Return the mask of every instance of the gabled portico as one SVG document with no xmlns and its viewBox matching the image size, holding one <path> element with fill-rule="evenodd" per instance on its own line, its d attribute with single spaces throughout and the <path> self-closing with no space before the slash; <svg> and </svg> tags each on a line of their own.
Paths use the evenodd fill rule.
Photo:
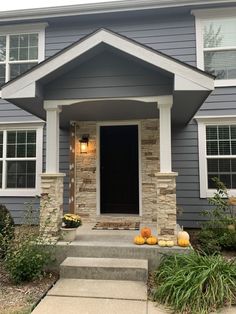
<svg viewBox="0 0 236 314">
<path fill-rule="evenodd" d="M 59 173 L 59 135 L 60 127 L 69 128 L 71 123 L 81 129 L 87 122 L 91 127 L 91 151 L 87 156 L 81 155 L 78 146 L 80 133 L 72 130 L 71 135 L 74 139 L 74 145 L 69 153 L 74 157 L 74 161 L 70 165 L 70 196 L 70 210 L 80 212 L 81 208 L 75 200 L 88 196 L 80 186 L 76 191 L 75 181 L 83 163 L 88 165 L 95 173 L 99 173 L 98 166 L 92 167 L 88 162 L 89 158 L 94 162 L 99 141 L 98 134 L 94 131 L 99 122 L 114 121 L 126 121 L 141 123 L 140 143 L 140 171 L 139 179 L 141 183 L 139 190 L 141 195 L 139 219 L 148 223 L 152 222 L 154 208 L 158 228 L 159 238 L 175 239 L 176 217 L 176 204 L 175 179 L 177 174 L 172 172 L 171 155 L 171 126 L 175 124 L 185 124 L 190 120 L 214 87 L 214 81 L 212 76 L 169 57 L 108 30 L 101 29 L 69 47 L 2 87 L 2 97 L 46 120 L 46 170 L 42 177 L 42 203 L 41 224 L 44 229 L 48 218 L 53 218 L 49 229 L 56 235 L 60 224 L 62 212 L 63 175 Z M 92 206 L 98 207 L 97 198 L 93 196 L 90 206 L 93 213 L 89 219 L 95 221 L 97 216 L 96 208 Z M 99 177 L 93 174 L 88 173 L 87 180 L 99 182 Z M 98 188 L 93 188 L 89 193 L 99 193 Z M 151 121 L 149 126 L 144 127 L 146 121 Z M 84 213 L 88 211 L 85 204 Z M 82 121 L 81 125 L 75 121 Z"/>
</svg>

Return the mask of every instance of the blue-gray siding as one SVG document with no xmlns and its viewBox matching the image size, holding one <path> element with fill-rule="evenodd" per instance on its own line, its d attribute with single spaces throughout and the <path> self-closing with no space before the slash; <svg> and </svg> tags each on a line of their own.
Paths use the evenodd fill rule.
<svg viewBox="0 0 236 314">
<path fill-rule="evenodd" d="M 97 55 L 68 73 L 64 74 L 45 87 L 44 94 L 45 99 L 68 99 L 118 97 L 134 97 L 164 95 L 171 94 L 173 89 L 173 78 L 162 75 L 155 70 L 149 69 L 137 62 L 115 54 L 109 51 L 105 51 Z"/>
<path fill-rule="evenodd" d="M 191 65 L 196 65 L 196 51 L 195 28 L 194 17 L 189 13 L 171 15 L 171 8 L 168 16 L 161 15 L 140 19 L 131 18 L 128 20 L 121 19 L 107 20 L 104 18 L 96 22 L 91 20 L 86 23 L 79 21 L 71 23 L 69 17 L 66 23 L 54 22 L 50 23 L 46 31 L 46 57 L 50 57 L 65 47 L 86 35 L 102 27 L 110 29 L 121 34 Z M 182 213 L 179 217 L 179 223 L 189 227 L 196 227 L 201 220 L 200 211 L 208 206 L 207 201 L 199 198 L 199 179 L 197 125 L 193 119 L 189 125 L 178 129 L 174 128 L 172 143 L 173 167 L 179 174 L 177 181 L 177 200 L 179 208 Z M 236 87 L 230 87 L 228 88 L 217 88 L 207 100 L 197 115 L 236 115 Z M 3 101 L 0 101 L 0 122 L 19 121 L 28 121 L 33 117 L 18 108 Z M 61 131 L 60 170 L 68 173 L 69 163 L 69 138 L 68 131 Z M 22 211 L 24 207 L 23 203 L 30 199 L 19 198 L 0 198 L 0 202 L 4 202 L 11 209 L 17 222 L 22 215 Z M 68 178 L 67 176 L 65 187 L 65 204 L 68 204 Z M 80 80 L 80 84 L 88 84 L 87 80 Z M 99 84 L 96 80 L 94 83 Z"/>
</svg>

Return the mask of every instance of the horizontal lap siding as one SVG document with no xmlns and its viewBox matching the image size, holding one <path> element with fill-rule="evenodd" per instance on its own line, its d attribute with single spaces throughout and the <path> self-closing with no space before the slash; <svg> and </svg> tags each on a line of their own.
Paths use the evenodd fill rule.
<svg viewBox="0 0 236 314">
<path fill-rule="evenodd" d="M 149 19 L 124 21 L 117 22 L 105 21 L 92 24 L 79 24 L 54 25 L 46 29 L 46 57 L 52 56 L 52 55 L 76 41 L 100 28 L 106 28 L 118 33 L 166 54 L 188 63 L 192 65 L 196 65 L 196 59 L 195 50 L 196 46 L 195 41 L 194 17 L 190 15 L 181 15 L 173 17 L 163 17 L 157 16 Z"/>
<path fill-rule="evenodd" d="M 4 204 L 10 211 L 16 224 L 22 223 L 26 214 L 27 208 L 32 205 L 34 209 L 34 213 L 38 218 L 38 199 L 31 197 L 4 197 L 0 196 L 0 204 Z M 13 122 L 20 123 L 24 122 L 41 121 L 36 117 L 23 110 L 12 104 L 4 100 L 0 99 L 0 123 L 8 124 Z"/>
<path fill-rule="evenodd" d="M 208 200 L 204 199 L 200 199 L 199 170 L 198 138 L 197 122 L 192 121 L 189 125 L 181 129 L 175 128 L 173 133 L 172 146 L 173 167 L 175 171 L 179 173 L 177 180 L 177 204 L 180 212 L 178 220 L 181 225 L 188 227 L 199 227 L 205 218 L 200 214 L 203 210 L 209 208 Z M 196 115 L 197 116 L 213 116 L 236 115 L 236 87 L 228 87 L 224 88 L 216 88 L 208 98 Z"/>
<path fill-rule="evenodd" d="M 113 52 L 105 51 L 92 58 L 86 62 L 58 78 L 45 87 L 44 95 L 45 99 L 68 99 L 88 98 L 124 97 L 137 97 L 145 95 L 153 96 L 160 95 L 164 95 L 172 93 L 172 84 L 173 79 L 160 74 L 153 70 L 148 69 L 141 64 L 120 56 Z"/>
</svg>

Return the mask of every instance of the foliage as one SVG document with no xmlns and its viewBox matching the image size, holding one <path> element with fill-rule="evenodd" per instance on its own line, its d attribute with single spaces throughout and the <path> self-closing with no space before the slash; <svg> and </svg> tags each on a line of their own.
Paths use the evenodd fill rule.
<svg viewBox="0 0 236 314">
<path fill-rule="evenodd" d="M 80 216 L 75 214 L 66 214 L 64 215 L 62 220 L 63 224 L 62 224 L 64 228 L 75 228 L 79 227 L 82 223 Z"/>
<path fill-rule="evenodd" d="M 14 222 L 12 217 L 11 216 L 9 211 L 4 205 L 0 204 L 0 258 L 3 258 L 5 255 L 8 247 L 10 243 L 14 236 Z"/>
<path fill-rule="evenodd" d="M 230 305 L 236 301 L 236 265 L 235 261 L 230 261 L 226 260 L 220 255 L 214 255 L 208 256 L 194 251 L 189 254 L 180 254 L 168 256 L 165 256 L 161 262 L 159 269 L 155 273 L 155 287 L 153 295 L 155 301 L 160 302 L 173 308 L 174 313 L 191 313 L 200 314 L 208 313 L 227 304 Z"/>
<path fill-rule="evenodd" d="M 202 250 L 207 253 L 210 254 L 221 251 L 223 249 L 232 250 L 236 249 L 236 210 L 235 212 L 236 198 L 234 197 L 230 197 L 226 188 L 222 182 L 221 183 L 217 177 L 212 180 L 214 180 L 217 190 L 213 197 L 209 199 L 209 204 L 212 205 L 210 209 L 203 212 L 203 215 L 208 219 L 203 225 L 198 237 Z"/>
<path fill-rule="evenodd" d="M 18 283 L 26 281 L 30 281 L 35 279 L 42 275 L 45 267 L 51 262 L 52 258 L 52 253 L 53 251 L 52 246 L 48 246 L 44 245 L 44 240 L 38 230 L 35 226 L 35 219 L 34 214 L 33 205 L 34 204 L 30 203 L 26 205 L 25 223 L 21 226 L 17 228 L 17 232 L 15 238 L 10 241 L 4 260 L 4 265 L 9 274 L 14 282 Z"/>
<path fill-rule="evenodd" d="M 51 258 L 51 254 L 49 250 L 44 246 L 36 241 L 32 236 L 27 239 L 25 238 L 19 242 L 15 242 L 12 246 L 8 251 L 5 260 L 5 266 L 14 282 L 19 283 L 25 281 L 30 281 L 35 279 L 42 275 L 44 267 L 50 262 Z"/>
</svg>

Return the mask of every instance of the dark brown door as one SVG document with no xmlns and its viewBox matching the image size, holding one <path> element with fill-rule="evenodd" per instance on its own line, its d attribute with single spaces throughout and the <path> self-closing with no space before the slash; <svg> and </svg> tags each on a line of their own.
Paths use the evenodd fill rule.
<svg viewBox="0 0 236 314">
<path fill-rule="evenodd" d="M 139 180 L 138 176 L 139 172 L 138 159 L 138 125 L 128 125 L 122 126 L 102 126 L 100 129 L 100 176 L 101 198 L 101 213 L 128 214 L 139 214 Z"/>
</svg>

